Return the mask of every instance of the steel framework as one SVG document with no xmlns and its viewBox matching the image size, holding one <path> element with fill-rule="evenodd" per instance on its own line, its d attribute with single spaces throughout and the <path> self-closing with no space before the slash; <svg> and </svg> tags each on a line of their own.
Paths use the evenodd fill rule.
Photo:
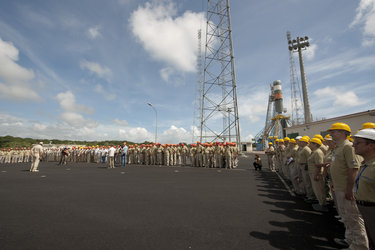
<svg viewBox="0 0 375 250">
<path fill-rule="evenodd" d="M 210 142 L 216 141 L 231 142 L 236 142 L 239 147 L 240 143 L 240 135 L 238 109 L 233 48 L 229 8 L 229 0 L 208 0 L 207 15 L 205 53 L 203 78 L 202 95 L 200 133 L 200 140 Z"/>
</svg>

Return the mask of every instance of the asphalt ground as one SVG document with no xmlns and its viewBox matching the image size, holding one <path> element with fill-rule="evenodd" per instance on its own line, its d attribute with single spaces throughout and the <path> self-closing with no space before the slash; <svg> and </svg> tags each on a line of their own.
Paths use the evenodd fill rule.
<svg viewBox="0 0 375 250">
<path fill-rule="evenodd" d="M 104 164 L 71 163 L 64 167 L 58 166 L 54 163 L 40 162 L 39 173 L 28 172 L 30 165 L 25 163 L 0 165 L 0 249 L 303 249 L 335 249 L 340 247 L 334 244 L 333 237 L 343 237 L 343 225 L 334 218 L 335 212 L 333 207 L 327 214 L 313 211 L 310 205 L 291 195 L 276 173 L 269 171 L 265 165 L 262 171 L 255 171 L 252 167 L 252 155 L 240 156 L 239 168 L 234 170 L 179 167 L 137 166 L 133 165 L 111 169 L 106 168 Z M 262 154 L 264 165 L 266 161 Z"/>
</svg>

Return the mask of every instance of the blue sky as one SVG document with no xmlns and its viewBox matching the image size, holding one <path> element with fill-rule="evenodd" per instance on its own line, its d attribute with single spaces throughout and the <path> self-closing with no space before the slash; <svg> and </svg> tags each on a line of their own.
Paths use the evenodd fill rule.
<svg viewBox="0 0 375 250">
<path fill-rule="evenodd" d="M 151 102 L 158 112 L 158 141 L 174 143 L 181 141 L 191 142 L 192 138 L 195 91 L 196 82 L 197 30 L 204 26 L 207 1 L 181 1 L 91 0 L 70 1 L 15 0 L 0 2 L 0 135 L 40 138 L 86 140 L 128 140 L 137 142 L 154 141 L 155 112 L 146 103 Z M 252 1 L 230 1 L 241 135 L 243 141 L 255 136 L 264 126 L 270 82 L 282 80 L 284 93 L 284 105 L 290 112 L 289 55 L 285 31 L 290 31 L 293 37 L 309 35 L 311 46 L 304 54 L 306 75 L 310 99 L 311 111 L 315 119 L 328 118 L 375 108 L 372 96 L 375 90 L 375 0 L 335 0 L 256 0 Z"/>
</svg>

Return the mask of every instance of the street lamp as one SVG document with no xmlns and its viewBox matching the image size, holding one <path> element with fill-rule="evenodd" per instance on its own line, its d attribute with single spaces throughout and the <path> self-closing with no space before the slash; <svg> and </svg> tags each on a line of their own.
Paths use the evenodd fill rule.
<svg viewBox="0 0 375 250">
<path fill-rule="evenodd" d="M 150 103 L 146 103 L 155 111 L 155 143 L 157 143 L 157 111 L 154 106 Z"/>
<path fill-rule="evenodd" d="M 298 51 L 299 57 L 301 75 L 302 83 L 302 91 L 304 103 L 304 109 L 305 123 L 310 123 L 311 121 L 311 116 L 309 100 L 308 96 L 307 85 L 305 75 L 303 59 L 302 54 L 302 50 L 306 50 L 310 45 L 308 41 L 309 38 L 307 36 L 303 37 L 297 37 L 297 39 L 291 40 L 288 41 L 290 51 Z"/>
</svg>

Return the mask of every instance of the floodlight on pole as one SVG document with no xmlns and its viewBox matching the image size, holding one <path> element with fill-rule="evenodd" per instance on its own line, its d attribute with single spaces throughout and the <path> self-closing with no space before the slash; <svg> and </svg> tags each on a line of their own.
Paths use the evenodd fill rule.
<svg viewBox="0 0 375 250">
<path fill-rule="evenodd" d="M 157 111 L 154 106 L 150 103 L 146 103 L 155 111 L 155 143 L 157 143 Z"/>
</svg>

